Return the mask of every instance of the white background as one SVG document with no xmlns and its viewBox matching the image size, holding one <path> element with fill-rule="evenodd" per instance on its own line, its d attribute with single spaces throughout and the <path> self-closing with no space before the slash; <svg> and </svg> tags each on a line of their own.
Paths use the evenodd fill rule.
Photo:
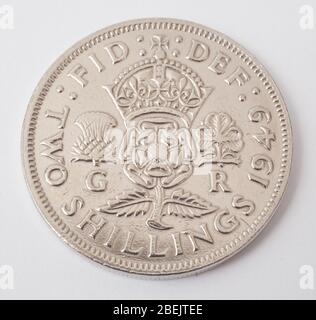
<svg viewBox="0 0 316 320">
<path fill-rule="evenodd" d="M 316 271 L 316 212 L 315 208 L 316 150 L 316 27 L 312 30 L 301 30 L 300 25 L 300 9 L 302 5 L 312 5 L 316 11 L 316 0 L 293 1 L 257 0 L 216 0 L 177 0 L 118 0 L 114 1 L 78 0 L 24 1 L 0 0 L 0 5 L 7 4 L 14 8 L 14 30 L 0 30 L 0 252 L 0 265 L 11 265 L 15 270 L 15 290 L 0 290 L 0 299 L 24 298 L 151 299 L 204 299 L 287 298 L 310 299 L 316 297 L 316 290 L 302 290 L 299 285 L 300 275 L 299 270 L 302 265 L 311 265 Z M 106 26 L 125 20 L 154 16 L 169 17 L 190 20 L 221 31 L 240 43 L 256 56 L 271 73 L 284 96 L 292 121 L 294 136 L 294 161 L 288 189 L 279 210 L 263 233 L 246 249 L 225 263 L 200 275 L 174 280 L 147 280 L 128 277 L 103 267 L 78 254 L 56 237 L 38 213 L 32 201 L 25 184 L 21 165 L 20 144 L 21 126 L 30 96 L 40 78 L 54 60 L 69 47 L 85 36 Z"/>
</svg>

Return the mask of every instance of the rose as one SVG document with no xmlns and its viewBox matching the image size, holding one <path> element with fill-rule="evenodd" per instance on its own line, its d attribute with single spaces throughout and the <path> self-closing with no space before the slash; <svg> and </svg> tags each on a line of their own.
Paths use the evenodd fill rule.
<svg viewBox="0 0 316 320">
<path fill-rule="evenodd" d="M 180 143 L 179 132 L 175 131 L 175 123 L 155 120 L 150 122 L 143 123 L 129 134 L 129 142 L 133 141 L 127 149 L 127 161 L 124 167 L 124 171 L 128 178 L 134 182 L 148 189 L 155 188 L 158 184 L 164 188 L 169 188 L 181 183 L 191 176 L 193 169 L 190 159 L 186 159 L 188 154 L 187 148 L 190 144 Z M 182 136 L 183 138 L 183 131 L 181 131 Z"/>
</svg>

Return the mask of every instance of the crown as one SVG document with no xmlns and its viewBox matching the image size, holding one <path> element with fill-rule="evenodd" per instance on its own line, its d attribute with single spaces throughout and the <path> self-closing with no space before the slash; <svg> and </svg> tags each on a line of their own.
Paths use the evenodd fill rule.
<svg viewBox="0 0 316 320">
<path fill-rule="evenodd" d="M 103 87 L 108 91 L 121 113 L 125 120 L 132 120 L 144 114 L 153 113 L 171 114 L 173 116 L 180 117 L 189 127 L 205 100 L 214 89 L 210 87 L 206 87 L 200 77 L 187 66 L 175 60 L 168 59 L 166 51 L 168 47 L 168 41 L 161 36 L 154 36 L 152 40 L 153 41 L 152 48 L 154 52 L 152 58 L 139 61 L 122 72 L 114 82 L 114 85 Z"/>
</svg>

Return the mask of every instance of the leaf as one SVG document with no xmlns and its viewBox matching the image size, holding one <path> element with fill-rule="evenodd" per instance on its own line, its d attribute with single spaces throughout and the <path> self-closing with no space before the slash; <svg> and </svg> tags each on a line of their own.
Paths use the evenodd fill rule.
<svg viewBox="0 0 316 320">
<path fill-rule="evenodd" d="M 207 133 L 204 137 L 204 152 L 203 159 L 207 154 L 207 157 L 201 161 L 202 164 L 208 162 L 222 164 L 220 165 L 231 164 L 238 165 L 240 162 L 240 157 L 238 154 L 244 146 L 242 130 L 239 128 L 228 114 L 222 112 L 218 113 L 209 113 L 205 119 L 202 128 Z"/>
<path fill-rule="evenodd" d="M 145 191 L 141 191 L 135 190 L 137 191 L 130 191 L 124 192 L 115 197 L 115 199 L 109 200 L 104 206 L 97 208 L 98 211 L 109 214 L 114 214 L 118 217 L 129 217 L 133 216 L 135 217 L 139 215 L 145 215 L 149 208 L 150 204 L 149 204 L 152 200 Z"/>
<path fill-rule="evenodd" d="M 240 129 L 239 128 L 235 126 L 231 126 L 227 131 L 225 135 L 226 137 L 227 143 L 228 145 L 232 151 L 237 152 L 241 150 L 243 146 L 242 134 Z"/>
<path fill-rule="evenodd" d="M 185 191 L 180 189 L 173 192 L 170 199 L 169 198 L 166 202 L 167 209 L 163 215 L 172 215 L 180 217 L 193 219 L 194 218 L 199 218 L 207 214 L 215 212 L 219 207 L 214 206 L 209 202 L 202 198 L 197 195 Z"/>
</svg>

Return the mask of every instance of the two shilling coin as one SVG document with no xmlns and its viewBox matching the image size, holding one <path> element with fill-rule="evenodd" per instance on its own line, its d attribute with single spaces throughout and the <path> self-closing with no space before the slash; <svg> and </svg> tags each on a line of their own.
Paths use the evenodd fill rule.
<svg viewBox="0 0 316 320">
<path fill-rule="evenodd" d="M 166 19 L 144 19 L 126 22 L 104 29 L 82 40 L 60 57 L 42 78 L 30 102 L 25 119 L 23 134 L 23 155 L 26 179 L 36 204 L 46 220 L 60 237 L 79 252 L 104 265 L 126 272 L 147 275 L 178 275 L 202 270 L 222 262 L 244 247 L 261 231 L 273 214 L 283 194 L 290 170 L 292 147 L 291 127 L 287 111 L 278 89 L 265 69 L 244 49 L 224 35 L 213 30 L 190 22 Z"/>
</svg>

